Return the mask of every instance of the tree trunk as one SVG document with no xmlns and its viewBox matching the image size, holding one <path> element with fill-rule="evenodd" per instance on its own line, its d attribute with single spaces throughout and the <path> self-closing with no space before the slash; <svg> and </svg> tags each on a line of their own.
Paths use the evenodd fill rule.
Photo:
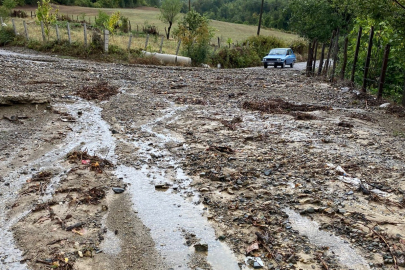
<svg viewBox="0 0 405 270">
<path fill-rule="evenodd" d="M 259 37 L 260 33 L 260 30 L 262 21 L 262 17 L 264 4 L 264 0 L 262 0 L 260 14 L 258 28 L 257 34 Z"/>
<path fill-rule="evenodd" d="M 172 22 L 169 22 L 169 26 L 167 32 L 167 40 L 169 40 L 170 36 L 170 31 L 172 26 Z"/>
</svg>

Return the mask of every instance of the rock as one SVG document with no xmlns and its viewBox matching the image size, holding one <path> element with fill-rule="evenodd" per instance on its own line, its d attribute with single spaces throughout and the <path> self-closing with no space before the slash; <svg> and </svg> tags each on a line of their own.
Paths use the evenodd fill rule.
<svg viewBox="0 0 405 270">
<path fill-rule="evenodd" d="M 272 170 L 268 169 L 269 170 L 265 170 L 264 173 L 267 177 L 268 176 L 272 173 Z"/>
<path fill-rule="evenodd" d="M 78 253 L 79 257 L 83 257 L 83 255 L 82 251 L 78 251 Z"/>
<path fill-rule="evenodd" d="M 350 191 L 345 194 L 347 195 L 353 195 L 355 193 L 352 191 Z"/>
<path fill-rule="evenodd" d="M 207 252 L 208 250 L 208 244 L 204 244 L 198 243 L 194 245 L 195 251 L 198 252 Z"/>
<path fill-rule="evenodd" d="M 28 94 L 25 93 L 21 94 L 5 94 L 1 96 L 0 97 L 0 105 L 4 105 L 23 104 L 43 104 L 48 103 L 50 102 L 50 98 L 42 95 L 35 94 Z"/>
<path fill-rule="evenodd" d="M 113 189 L 114 193 L 119 194 L 124 192 L 126 190 L 124 188 L 116 187 L 112 187 L 112 191 Z"/>
</svg>

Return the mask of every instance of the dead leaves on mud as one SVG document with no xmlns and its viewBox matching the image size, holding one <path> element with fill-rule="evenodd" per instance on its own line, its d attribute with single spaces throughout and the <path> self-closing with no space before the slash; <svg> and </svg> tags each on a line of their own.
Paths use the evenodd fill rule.
<svg viewBox="0 0 405 270">
<path fill-rule="evenodd" d="M 117 86 L 113 86 L 109 85 L 107 81 L 102 81 L 93 86 L 86 86 L 76 92 L 76 95 L 87 100 L 97 100 L 101 101 L 109 99 L 110 97 L 115 95 L 119 93 L 118 88 Z"/>
<path fill-rule="evenodd" d="M 295 117 L 296 120 L 309 120 L 316 119 L 315 115 L 311 115 L 303 112 L 322 111 L 327 111 L 332 109 L 326 106 L 311 105 L 305 104 L 295 104 L 285 101 L 281 99 L 268 99 L 270 100 L 246 101 L 242 105 L 243 108 L 248 110 L 259 111 L 266 113 L 281 114 L 289 114 Z"/>
</svg>

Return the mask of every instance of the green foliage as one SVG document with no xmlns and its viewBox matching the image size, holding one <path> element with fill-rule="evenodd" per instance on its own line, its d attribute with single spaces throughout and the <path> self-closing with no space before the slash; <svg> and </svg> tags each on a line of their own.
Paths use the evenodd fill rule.
<svg viewBox="0 0 405 270">
<path fill-rule="evenodd" d="M 3 21 L 8 21 L 8 19 L 10 16 L 11 10 L 16 7 L 17 4 L 15 0 L 3 0 L 2 5 L 1 7 L 0 5 L 0 17 L 4 18 L 3 19 Z"/>
<path fill-rule="evenodd" d="M 14 31 L 12 27 L 2 27 L 0 30 L 0 46 L 4 46 L 10 43 L 14 40 L 15 36 L 15 35 Z"/>
<path fill-rule="evenodd" d="M 261 58 L 269 53 L 270 49 L 275 48 L 286 47 L 286 44 L 281 40 L 275 37 L 271 36 L 252 36 L 247 39 L 248 42 L 249 40 L 249 46 L 260 58 L 258 59 L 262 59 Z"/>
<path fill-rule="evenodd" d="M 180 12 L 182 5 L 181 1 L 179 0 L 164 0 L 162 3 L 160 10 L 161 13 L 159 17 L 160 20 L 165 23 L 168 23 L 169 25 L 167 33 L 167 39 L 169 39 L 170 35 L 170 31 L 173 24 L 176 20 L 177 16 Z"/>
<path fill-rule="evenodd" d="M 107 24 L 109 19 L 109 15 L 103 11 L 99 10 L 98 11 L 98 15 L 95 21 L 96 27 L 100 28 L 98 29 L 103 29 L 105 24 Z"/>
<path fill-rule="evenodd" d="M 333 7 L 329 0 L 291 0 L 290 3 L 291 14 L 290 23 L 291 29 L 295 31 L 300 35 L 311 40 L 316 38 L 322 42 L 328 41 L 333 30 L 340 29 L 341 33 L 347 32 L 350 28 L 350 15 Z"/>
<path fill-rule="evenodd" d="M 262 56 L 259 56 L 255 50 L 251 48 L 241 47 L 236 47 L 231 49 L 227 48 L 222 48 L 217 52 L 210 57 L 210 63 L 215 66 L 220 63 L 223 68 L 242 68 L 256 66 L 260 65 L 261 63 L 260 61 Z"/>
<path fill-rule="evenodd" d="M 118 11 L 116 12 L 115 12 L 110 16 L 108 21 L 104 24 L 104 26 L 108 31 L 109 29 L 110 34 L 112 35 L 116 33 L 116 29 L 120 27 L 122 23 L 121 22 L 121 16 L 119 11 Z"/>
<path fill-rule="evenodd" d="M 45 34 L 47 37 L 49 41 L 50 26 L 56 22 L 58 9 L 55 10 L 55 13 L 52 13 L 53 9 L 50 3 L 50 0 L 42 0 L 42 3 L 38 1 L 38 8 L 36 11 L 37 17 L 37 21 L 38 23 L 43 22 Z"/>
<path fill-rule="evenodd" d="M 384 95 L 392 97 L 395 100 L 399 101 L 402 95 L 405 70 L 405 61 L 403 56 L 405 52 L 405 43 L 403 42 L 402 33 L 396 31 L 393 26 L 385 22 L 378 22 L 372 19 L 361 19 L 359 18 L 355 20 L 355 26 L 349 35 L 348 60 L 348 66 L 352 66 L 356 43 L 357 41 L 357 33 L 360 26 L 363 27 L 363 33 L 360 45 L 359 56 L 355 76 L 355 81 L 358 85 L 362 84 L 365 63 L 367 55 L 368 41 L 368 37 L 370 32 L 371 26 L 375 25 L 375 33 L 373 41 L 372 53 L 370 67 L 368 75 L 369 82 L 368 87 L 373 92 L 377 91 L 384 53 L 384 49 L 387 44 L 391 45 L 385 85 L 384 86 Z"/>
<path fill-rule="evenodd" d="M 193 8 L 198 12 L 206 16 L 211 19 L 243 24 L 257 25 L 259 17 L 261 4 L 261 0 L 248 0 L 250 1 L 242 0 L 197 0 L 192 3 Z M 263 19 L 262 24 L 264 27 L 268 27 L 288 30 L 289 28 L 288 22 L 290 15 L 288 4 L 290 0 L 265 0 L 263 8 Z M 188 11 L 188 5 L 186 5 L 186 9 L 181 11 L 184 12 Z"/>
<path fill-rule="evenodd" d="M 292 49 L 295 54 L 299 54 L 302 55 L 307 52 L 308 48 L 308 44 L 305 40 L 301 39 L 298 39 L 294 40 L 287 46 Z"/>
<path fill-rule="evenodd" d="M 207 61 L 209 53 L 210 48 L 209 44 L 210 40 L 213 36 L 213 29 L 209 25 L 209 20 L 205 17 L 201 15 L 197 12 L 192 10 L 186 14 L 183 19 L 179 24 L 179 26 L 174 32 L 177 37 L 181 40 L 182 44 L 182 48 L 183 54 L 191 58 L 194 65 L 198 65 Z"/>
</svg>

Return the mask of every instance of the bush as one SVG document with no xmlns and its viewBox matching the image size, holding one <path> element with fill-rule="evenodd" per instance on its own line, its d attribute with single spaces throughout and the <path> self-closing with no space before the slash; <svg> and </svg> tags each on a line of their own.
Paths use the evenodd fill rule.
<svg viewBox="0 0 405 270">
<path fill-rule="evenodd" d="M 251 48 L 237 47 L 232 49 L 226 48 L 222 48 L 216 53 L 211 57 L 210 61 L 211 65 L 215 66 L 220 63 L 223 68 L 242 68 L 256 66 L 260 65 L 261 56 L 260 56 Z"/>
<path fill-rule="evenodd" d="M 13 28 L 9 27 L 2 27 L 0 30 L 0 46 L 4 46 L 13 41 L 14 41 L 15 37 L 15 34 Z"/>
<path fill-rule="evenodd" d="M 296 54 L 304 55 L 308 50 L 308 44 L 304 41 L 306 40 L 300 39 L 296 39 L 291 42 L 289 46 L 293 51 Z"/>
<path fill-rule="evenodd" d="M 249 41 L 249 45 L 251 49 L 255 51 L 257 55 L 261 58 L 266 55 L 267 55 L 270 50 L 270 49 L 275 48 L 286 47 L 286 45 L 284 41 L 273 36 L 253 36 L 248 38 L 245 42 Z"/>
</svg>

